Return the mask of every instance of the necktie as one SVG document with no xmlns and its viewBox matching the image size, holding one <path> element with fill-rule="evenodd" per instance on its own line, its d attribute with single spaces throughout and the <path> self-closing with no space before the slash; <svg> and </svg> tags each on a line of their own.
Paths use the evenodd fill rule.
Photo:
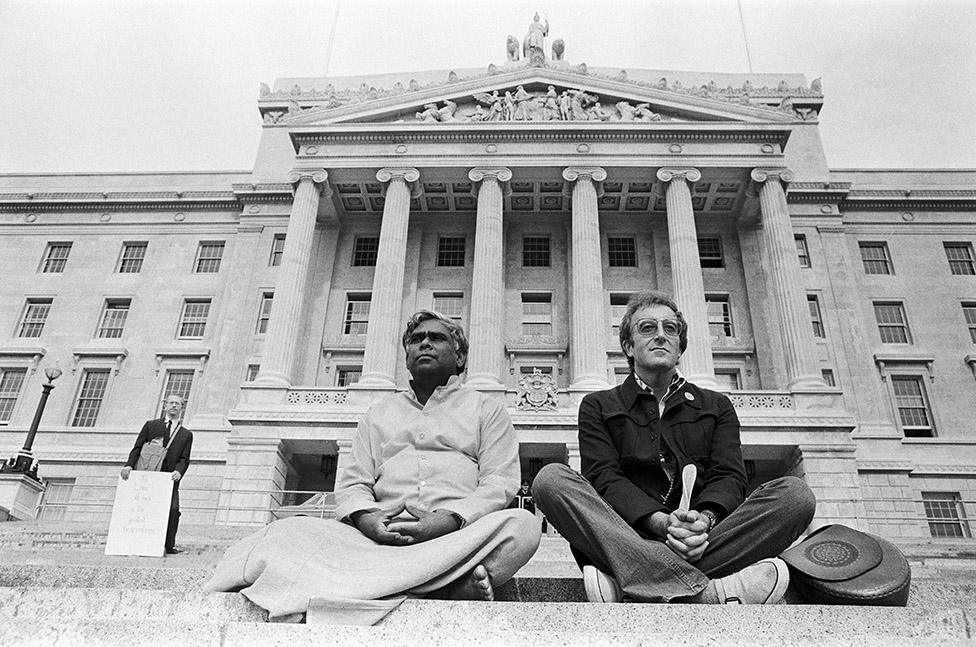
<svg viewBox="0 0 976 647">
<path fill-rule="evenodd" d="M 166 433 L 164 439 L 164 444 L 168 444 L 172 429 L 172 421 L 167 419 L 166 424 Z"/>
</svg>

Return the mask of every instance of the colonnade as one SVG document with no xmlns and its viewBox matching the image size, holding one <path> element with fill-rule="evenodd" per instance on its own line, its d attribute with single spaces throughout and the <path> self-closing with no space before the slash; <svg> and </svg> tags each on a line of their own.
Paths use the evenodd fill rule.
<svg viewBox="0 0 976 647">
<path fill-rule="evenodd" d="M 585 391 L 608 387 L 598 200 L 607 172 L 604 168 L 573 166 L 562 171 L 572 209 L 571 276 L 571 389 Z M 501 353 L 504 305 L 503 248 L 503 196 L 513 175 L 508 167 L 475 167 L 467 175 L 477 188 L 477 213 L 470 309 L 468 383 L 483 389 L 502 388 Z M 375 175 L 386 191 L 360 388 L 392 388 L 400 350 L 401 307 L 411 199 L 421 175 L 416 168 L 383 168 Z M 805 297 L 802 291 L 784 185 L 793 178 L 786 168 L 757 168 L 750 173 L 759 197 L 762 222 L 761 242 L 768 260 L 769 290 L 777 312 L 789 389 L 820 388 L 824 386 L 816 370 Z M 319 200 L 326 185 L 327 171 L 315 169 L 293 172 L 289 179 L 297 187 L 285 239 L 284 252 L 258 381 L 271 385 L 290 386 L 299 332 L 301 300 L 312 257 L 312 236 Z M 705 297 L 689 183 L 702 179 L 696 168 L 661 168 L 655 177 L 664 185 L 674 297 L 689 322 L 688 348 L 681 361 L 684 376 L 702 386 L 715 388 L 715 381 Z"/>
</svg>

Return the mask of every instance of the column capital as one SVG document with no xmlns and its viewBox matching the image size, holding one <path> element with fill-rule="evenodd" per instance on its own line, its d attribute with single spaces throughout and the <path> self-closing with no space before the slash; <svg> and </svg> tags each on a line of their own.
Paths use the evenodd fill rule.
<svg viewBox="0 0 976 647">
<path fill-rule="evenodd" d="M 603 182 L 607 177 L 607 171 L 601 167 L 589 166 L 571 166 L 563 169 L 562 176 L 565 181 L 570 182 L 574 182 L 582 177 L 587 177 L 596 183 Z"/>
<path fill-rule="evenodd" d="M 404 167 L 383 167 L 376 174 L 377 180 L 383 184 L 383 193 L 384 197 L 390 185 L 394 180 L 400 180 L 404 182 L 410 191 L 410 198 L 420 197 L 420 187 L 418 183 L 420 176 L 419 172 L 416 168 Z"/>
<path fill-rule="evenodd" d="M 295 186 L 303 180 L 309 180 L 315 184 L 320 191 L 322 190 L 328 177 L 328 173 L 325 169 L 319 168 L 300 168 L 290 171 L 287 177 L 288 182 Z"/>
<path fill-rule="evenodd" d="M 487 178 L 493 178 L 501 183 L 510 181 L 513 177 L 512 172 L 508 167 L 475 167 L 469 170 L 468 175 L 469 179 L 474 182 L 480 182 Z"/>
<path fill-rule="evenodd" d="M 660 182 L 667 183 L 675 179 L 683 179 L 689 182 L 698 182 L 702 176 L 700 171 L 696 168 L 662 167 L 656 172 L 656 177 Z"/>
<path fill-rule="evenodd" d="M 783 183 L 788 183 L 792 182 L 794 178 L 794 174 L 790 169 L 783 167 L 757 167 L 751 171 L 750 176 L 753 181 L 760 184 L 765 182 L 770 179 L 774 178 L 779 180 Z"/>
<path fill-rule="evenodd" d="M 377 171 L 376 176 L 377 180 L 382 183 L 386 183 L 396 179 L 400 179 L 408 183 L 412 183 L 418 181 L 420 176 L 419 171 L 415 168 L 403 167 L 405 168 L 389 167 L 385 167 Z"/>
</svg>

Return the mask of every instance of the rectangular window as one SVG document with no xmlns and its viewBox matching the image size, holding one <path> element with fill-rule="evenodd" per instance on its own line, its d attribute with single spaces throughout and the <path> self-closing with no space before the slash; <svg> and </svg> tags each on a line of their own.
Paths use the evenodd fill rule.
<svg viewBox="0 0 976 647">
<path fill-rule="evenodd" d="M 944 247 L 952 275 L 972 275 L 976 274 L 976 266 L 974 266 L 973 248 L 971 243 L 965 242 L 944 242 Z"/>
<path fill-rule="evenodd" d="M 860 252 L 865 273 L 867 274 L 888 275 L 892 274 L 892 265 L 886 242 L 865 242 L 863 241 L 859 243 Z"/>
<path fill-rule="evenodd" d="M 367 332 L 370 308 L 371 294 L 367 293 L 363 294 L 349 294 L 347 297 L 343 330 L 343 334 L 352 335 L 365 335 Z"/>
<path fill-rule="evenodd" d="M 434 311 L 447 316 L 459 323 L 463 320 L 463 316 L 464 302 L 462 293 L 434 293 L 432 306 Z"/>
<path fill-rule="evenodd" d="M 715 369 L 715 374 L 716 380 L 721 390 L 726 391 L 741 390 L 741 377 L 739 369 Z"/>
<path fill-rule="evenodd" d="M 66 265 L 70 252 L 72 246 L 72 242 L 49 242 L 46 251 L 44 259 L 41 266 L 41 273 L 62 273 Z"/>
<path fill-rule="evenodd" d="M 275 267 L 280 266 L 283 255 L 285 240 L 285 234 L 274 234 L 269 260 L 269 267 Z"/>
<path fill-rule="evenodd" d="M 734 331 L 731 316 L 731 310 L 728 296 L 722 295 L 706 295 L 709 329 L 711 336 L 730 337 L 734 336 Z"/>
<path fill-rule="evenodd" d="M 636 267 L 637 263 L 636 242 L 634 238 L 630 237 L 607 237 L 609 267 Z"/>
<path fill-rule="evenodd" d="M 610 293 L 610 308 L 611 330 L 614 337 L 619 337 L 620 323 L 626 311 L 631 294 L 627 293 Z"/>
<path fill-rule="evenodd" d="M 204 336 L 211 303 L 211 299 L 188 299 L 184 301 L 180 324 L 178 338 L 198 339 Z"/>
<path fill-rule="evenodd" d="M 443 267 L 463 267 L 465 263 L 465 238 L 463 237 L 439 237 L 438 244 L 437 265 Z"/>
<path fill-rule="evenodd" d="M 551 262 L 550 247 L 550 237 L 523 237 L 523 266 L 528 267 L 549 267 Z"/>
<path fill-rule="evenodd" d="M 148 246 L 148 242 L 127 242 L 123 244 L 118 270 L 119 273 L 140 273 Z"/>
<path fill-rule="evenodd" d="M 63 520 L 67 506 L 70 500 L 75 479 L 51 479 L 45 478 L 45 489 L 42 504 L 38 512 L 38 520 Z"/>
<path fill-rule="evenodd" d="M 706 268 L 724 268 L 724 260 L 721 241 L 720 237 L 699 237 L 697 240 L 701 267 Z"/>
<path fill-rule="evenodd" d="M 836 383 L 834 373 L 832 369 L 822 369 L 821 371 L 823 380 L 827 385 L 831 387 L 835 387 Z"/>
<path fill-rule="evenodd" d="M 932 537 L 941 538 L 971 538 L 971 530 L 968 523 L 963 503 L 958 492 L 921 492 L 926 517 Z"/>
<path fill-rule="evenodd" d="M 347 387 L 359 381 L 362 371 L 362 366 L 346 366 L 344 367 L 337 367 L 336 372 L 336 379 L 335 386 L 340 387 Z"/>
<path fill-rule="evenodd" d="M 225 241 L 201 241 L 199 244 L 195 266 L 195 273 L 215 273 L 219 272 L 222 256 L 224 249 Z"/>
<path fill-rule="evenodd" d="M 814 337 L 819 338 L 825 338 L 825 328 L 823 322 L 821 309 L 817 295 L 808 294 L 807 296 L 810 318 Z"/>
<path fill-rule="evenodd" d="M 96 338 L 121 338 L 123 333 L 124 328 L 131 303 L 131 299 L 107 299 L 104 304 L 99 326 L 96 332 Z"/>
<path fill-rule="evenodd" d="M 76 427 L 93 427 L 96 423 L 98 414 L 103 401 L 109 378 L 110 369 L 86 369 L 83 374 L 81 386 L 78 395 L 71 426 Z"/>
<path fill-rule="evenodd" d="M 882 343 L 897 343 L 908 344 L 912 343 L 903 304 L 899 302 L 875 302 L 873 305 Z"/>
<path fill-rule="evenodd" d="M 0 423 L 6 423 L 10 421 L 21 390 L 26 378 L 27 372 L 27 368 L 0 368 Z"/>
<path fill-rule="evenodd" d="M 529 336 L 547 336 L 552 335 L 552 295 L 548 293 L 523 293 L 521 297 L 522 303 L 522 334 Z"/>
<path fill-rule="evenodd" d="M 934 435 L 933 431 L 932 418 L 921 376 L 891 376 L 891 380 L 903 433 L 907 437 L 930 437 Z"/>
<path fill-rule="evenodd" d="M 256 334 L 262 334 L 266 333 L 270 319 L 274 292 L 266 292 L 262 294 L 256 328 Z"/>
<path fill-rule="evenodd" d="M 27 298 L 24 311 L 18 331 L 18 337 L 25 338 L 37 338 L 41 336 L 47 318 L 53 302 L 51 298 L 41 299 Z"/>
<path fill-rule="evenodd" d="M 379 242 L 379 237 L 361 237 L 357 236 L 355 240 L 353 253 L 352 266 L 375 266 L 377 261 Z"/>
<path fill-rule="evenodd" d="M 801 268 L 811 268 L 811 263 L 806 239 L 806 235 L 800 234 L 794 235 L 796 246 L 799 263 Z"/>
<path fill-rule="evenodd" d="M 167 398 L 172 395 L 180 396 L 184 402 L 184 412 L 186 409 L 186 405 L 189 401 L 192 385 L 195 373 L 194 369 L 180 369 L 176 370 L 167 370 L 162 399 L 162 403 L 165 403 Z"/>
<path fill-rule="evenodd" d="M 967 302 L 962 304 L 964 317 L 970 333 L 971 341 L 976 345 L 976 302 Z"/>
<path fill-rule="evenodd" d="M 260 371 L 260 364 L 249 364 L 246 369 L 245 378 L 245 382 L 253 382 L 257 377 L 257 376 Z"/>
</svg>

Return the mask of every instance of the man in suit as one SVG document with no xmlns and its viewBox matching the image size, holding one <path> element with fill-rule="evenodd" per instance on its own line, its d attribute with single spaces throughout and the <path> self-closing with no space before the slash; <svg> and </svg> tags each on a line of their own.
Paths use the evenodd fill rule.
<svg viewBox="0 0 976 647">
<path fill-rule="evenodd" d="M 189 464 L 193 437 L 191 432 L 180 424 L 185 403 L 182 397 L 174 394 L 167 397 L 164 407 L 164 415 L 160 418 L 147 421 L 143 426 L 130 453 L 127 461 L 121 472 L 121 477 L 126 480 L 138 461 L 143 446 L 154 441 L 160 442 L 167 450 L 160 468 L 162 472 L 170 471 L 174 483 L 165 542 L 166 554 L 177 554 L 182 552 L 174 546 L 180 516 L 179 505 L 179 482 L 185 473 Z"/>
</svg>

